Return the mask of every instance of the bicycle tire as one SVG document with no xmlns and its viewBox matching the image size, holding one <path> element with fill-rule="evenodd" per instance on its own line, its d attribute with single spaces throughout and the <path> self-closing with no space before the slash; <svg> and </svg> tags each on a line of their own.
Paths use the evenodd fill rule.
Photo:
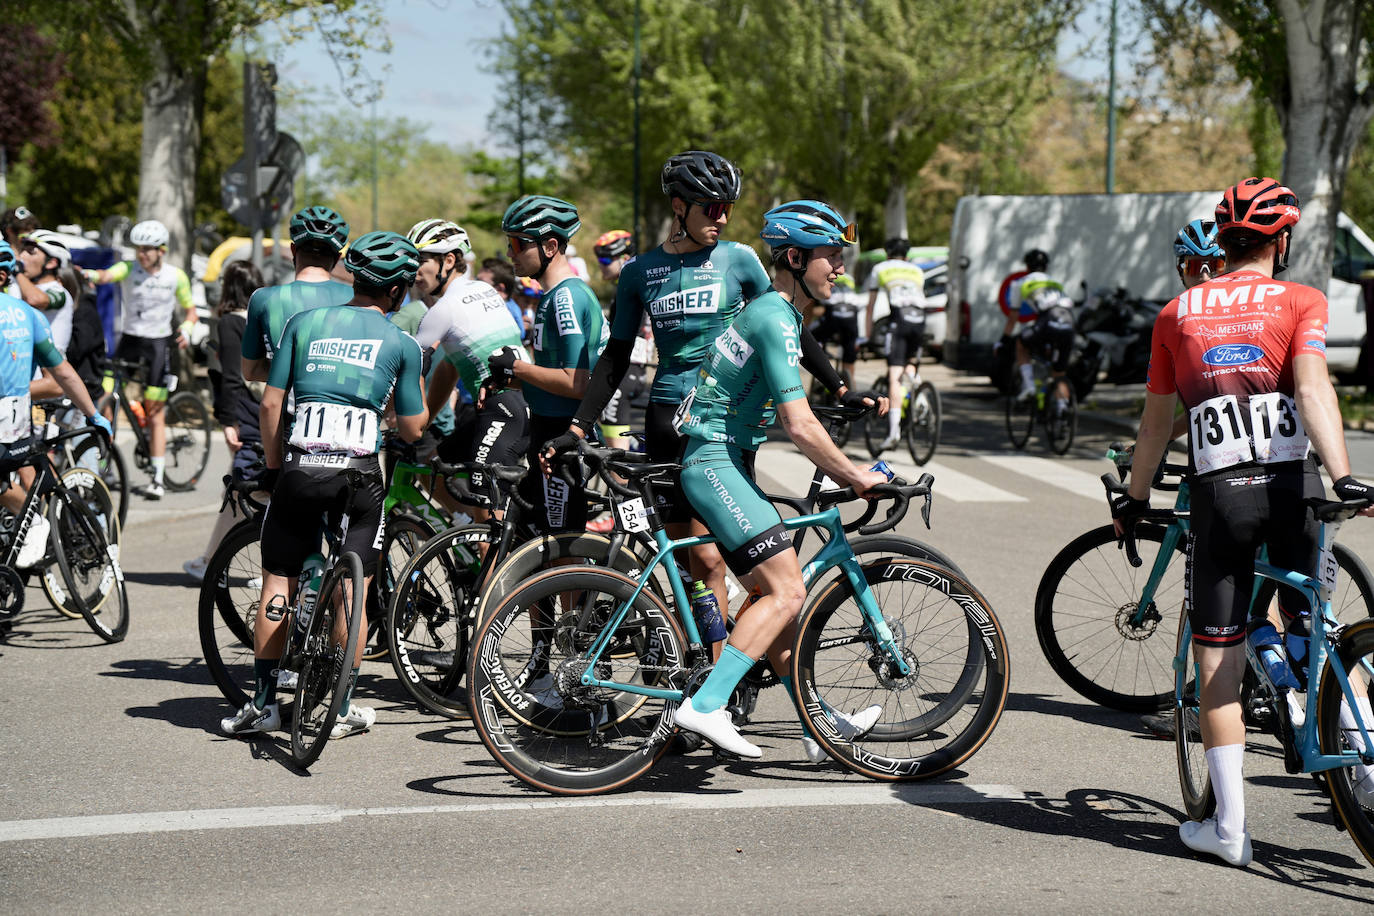
<svg viewBox="0 0 1374 916">
<path fill-rule="evenodd" d="M 1006 428 L 1013 447 L 1018 450 L 1024 449 L 1033 433 L 1037 406 L 1034 397 L 1022 400 L 1014 393 L 1006 397 L 1005 404 L 1005 416 Z"/>
<path fill-rule="evenodd" d="M 481 560 L 480 544 L 494 550 L 491 527 L 482 523 L 449 529 L 431 538 L 398 574 L 397 585 L 387 609 L 384 631 L 393 669 L 408 694 L 425 710 L 450 718 L 467 718 L 468 712 L 467 698 L 456 693 L 468 667 L 468 649 Z"/>
<path fill-rule="evenodd" d="M 621 789 L 651 768 L 666 750 L 673 732 L 672 715 L 676 702 L 619 691 L 580 688 L 577 650 L 595 637 L 600 625 L 584 628 L 557 620 L 548 639 L 535 639 L 527 612 L 566 592 L 583 596 L 579 607 L 615 608 L 635 591 L 636 581 L 605 568 L 576 567 L 549 570 L 526 582 L 495 605 L 477 629 L 468 673 L 472 716 L 482 742 L 505 770 L 529 786 L 559 795 L 590 795 Z M 673 616 L 651 591 L 641 589 L 617 637 L 620 653 L 609 652 L 597 662 L 600 677 L 667 688 L 683 686 L 686 639 Z M 569 681 L 566 691 L 557 687 L 560 673 Z"/>
<path fill-rule="evenodd" d="M 1068 385 L 1069 394 L 1066 405 L 1062 410 L 1052 401 L 1058 396 L 1052 392 L 1047 393 L 1046 415 L 1043 426 L 1047 444 L 1053 453 L 1063 456 L 1071 448 L 1076 434 L 1077 418 L 1077 401 L 1072 384 Z"/>
<path fill-rule="evenodd" d="M 1190 625 L 1186 617 L 1186 610 L 1181 610 L 1176 645 L 1176 657 L 1179 661 L 1174 673 L 1175 688 L 1174 729 L 1177 767 L 1183 804 L 1189 820 L 1202 820 L 1212 815 L 1216 807 L 1216 800 L 1212 787 L 1200 729 L 1199 684 Z"/>
<path fill-rule="evenodd" d="M 1338 824 L 1343 824 L 1347 832 L 1367 861 L 1374 865 L 1374 810 L 1364 807 L 1354 795 L 1355 778 L 1352 767 L 1338 767 L 1324 772 L 1327 789 L 1332 801 Z M 1332 755 L 1348 752 L 1360 739 L 1358 731 L 1352 728 L 1349 735 L 1340 727 L 1340 713 L 1344 697 L 1329 657 L 1323 669 L 1318 692 L 1316 722 L 1318 742 L 1322 754 Z M 1352 688 L 1360 687 L 1367 698 L 1374 690 L 1374 620 L 1368 620 L 1344 630 L 1335 648 L 1335 652 L 1352 683 Z M 1363 723 L 1367 732 L 1374 736 L 1374 722 L 1364 718 Z"/>
<path fill-rule="evenodd" d="M 889 419 L 886 415 L 880 416 L 875 409 L 867 414 L 863 424 L 865 444 L 871 457 L 877 460 L 882 454 L 881 444 L 887 439 Z M 871 390 L 880 396 L 888 396 L 888 382 L 885 376 L 875 381 Z M 890 410 L 901 411 L 901 403 L 890 403 Z"/>
<path fill-rule="evenodd" d="M 203 658 L 212 680 L 232 707 L 238 710 L 253 694 L 256 686 L 254 666 L 254 632 L 262 585 L 253 586 L 252 580 L 263 573 L 259 546 L 261 523 L 250 519 L 237 523 L 225 536 L 207 564 L 206 573 L 200 588 L 198 607 L 198 626 Z"/>
<path fill-rule="evenodd" d="M 73 448 L 73 466 L 94 466 L 117 504 L 118 518 L 121 529 L 126 525 L 129 506 L 129 483 L 125 460 L 120 450 L 104 438 L 93 436 Z M 87 453 L 93 453 L 89 459 Z"/>
<path fill-rule="evenodd" d="M 71 467 L 61 473 L 62 485 L 75 494 L 92 509 L 98 520 L 103 520 L 108 544 L 119 546 L 121 535 L 120 525 L 112 495 L 96 472 L 84 467 Z M 54 564 L 50 564 L 43 569 L 39 577 L 41 585 L 51 605 L 64 616 L 73 619 L 83 619 L 84 615 L 76 604 L 72 602 L 59 573 L 54 571 Z M 98 601 L 98 595 L 83 595 L 84 601 Z"/>
<path fill-rule="evenodd" d="M 939 392 L 929 381 L 923 381 L 912 394 L 910 416 L 905 419 L 905 436 L 907 447 L 915 464 L 922 467 L 930 460 L 938 446 L 941 431 L 942 407 Z"/>
<path fill-rule="evenodd" d="M 59 486 L 49 498 L 48 512 L 53 534 L 50 539 L 59 569 L 70 599 L 77 605 L 90 628 L 106 643 L 115 643 L 125 639 L 129 626 L 129 612 L 124 574 L 119 564 L 117 545 L 110 545 L 106 539 L 104 525 L 83 501 Z"/>
<path fill-rule="evenodd" d="M 364 661 L 377 661 L 387 656 L 389 649 L 385 631 L 387 614 L 401 571 L 435 533 L 433 526 L 413 513 L 395 513 L 386 520 L 383 542 L 366 598 L 368 628 L 364 642 Z"/>
<path fill-rule="evenodd" d="M 164 408 L 166 423 L 166 442 L 164 483 L 168 490 L 188 491 L 194 488 L 207 467 L 214 433 L 214 426 L 209 410 L 198 396 L 190 392 L 183 391 L 172 394 Z"/>
<path fill-rule="evenodd" d="M 365 604 L 363 567 L 356 553 L 348 551 L 340 556 L 324 578 L 307 629 L 301 655 L 291 719 L 291 745 L 293 761 L 301 768 L 308 768 L 318 759 L 337 719 L 352 673 L 360 636 L 359 632 Z M 344 642 L 341 646 L 334 641 L 340 628 L 344 631 Z M 339 623 L 337 616 L 341 611 L 347 619 Z"/>
<path fill-rule="evenodd" d="M 902 677 L 885 659 L 846 582 L 834 582 L 802 613 L 793 661 L 793 699 L 818 743 L 846 769 L 875 780 L 902 781 L 932 778 L 957 766 L 978 750 L 992 734 L 1005 705 L 1009 684 L 1009 660 L 1005 637 L 993 610 L 971 585 L 946 568 L 919 561 L 882 561 L 863 567 L 865 578 L 913 673 Z M 857 711 L 871 705 L 882 706 L 882 717 L 872 730 L 851 742 L 840 738 L 827 710 Z M 916 598 L 897 607 L 897 598 Z"/>
<path fill-rule="evenodd" d="M 1069 687 L 1093 703 L 1127 712 L 1146 713 L 1169 709 L 1174 700 L 1172 663 L 1176 650 L 1177 631 L 1171 631 L 1168 622 L 1177 618 L 1173 611 L 1182 606 L 1185 592 L 1186 538 L 1181 536 L 1157 587 L 1153 604 L 1138 627 L 1130 626 L 1146 581 L 1151 574 L 1156 551 L 1139 568 L 1132 568 L 1119 548 L 1113 526 L 1105 525 L 1081 534 L 1062 549 L 1047 566 L 1038 586 L 1034 608 L 1035 629 L 1041 650 L 1053 670 Z M 1136 530 L 1137 541 L 1163 546 L 1165 528 L 1141 523 Z"/>
</svg>

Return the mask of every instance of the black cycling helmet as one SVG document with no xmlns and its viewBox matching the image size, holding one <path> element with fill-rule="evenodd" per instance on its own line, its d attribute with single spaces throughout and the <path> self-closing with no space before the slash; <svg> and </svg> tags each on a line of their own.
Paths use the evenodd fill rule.
<svg viewBox="0 0 1374 916">
<path fill-rule="evenodd" d="M 1049 255 L 1044 251 L 1037 248 L 1029 251 L 1025 254 L 1024 259 L 1025 266 L 1031 271 L 1045 271 L 1049 264 Z"/>
<path fill-rule="evenodd" d="M 731 203 L 739 199 L 741 188 L 741 175 L 739 169 L 728 159 L 709 151 L 690 150 L 670 157 L 664 164 L 661 174 L 661 185 L 663 193 L 669 197 L 678 197 L 690 203 L 719 202 Z"/>
<path fill-rule="evenodd" d="M 292 242 L 299 245 L 307 241 L 316 241 L 323 242 L 337 253 L 342 252 L 347 244 L 350 227 L 346 220 L 335 210 L 324 206 L 311 206 L 302 209 L 293 215 L 289 225 L 289 234 Z"/>
<path fill-rule="evenodd" d="M 884 248 L 886 253 L 889 258 L 900 259 L 905 259 L 910 249 L 910 243 L 908 239 L 903 237 L 894 237 L 887 240 L 884 244 Z"/>
<path fill-rule="evenodd" d="M 414 244 L 398 233 L 387 231 L 374 231 L 363 236 L 351 245 L 344 259 L 344 267 L 357 278 L 372 286 L 385 289 L 400 284 L 408 287 L 413 282 L 419 266 L 419 253 Z"/>
</svg>

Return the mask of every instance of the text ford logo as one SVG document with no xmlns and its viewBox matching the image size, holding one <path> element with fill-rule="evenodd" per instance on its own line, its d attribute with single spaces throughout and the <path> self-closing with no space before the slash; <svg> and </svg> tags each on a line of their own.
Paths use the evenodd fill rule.
<svg viewBox="0 0 1374 916">
<path fill-rule="evenodd" d="M 1248 364 L 1260 360 L 1264 354 L 1262 349 L 1257 346 L 1246 344 L 1229 344 L 1214 347 L 1209 349 L 1202 354 L 1202 361 L 1208 365 L 1221 366 L 1227 366 Z"/>
</svg>

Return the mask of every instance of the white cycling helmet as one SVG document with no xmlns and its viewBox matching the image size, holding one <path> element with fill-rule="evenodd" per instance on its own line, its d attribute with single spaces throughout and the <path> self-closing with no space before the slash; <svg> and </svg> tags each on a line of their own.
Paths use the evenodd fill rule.
<svg viewBox="0 0 1374 916">
<path fill-rule="evenodd" d="M 169 240 L 169 232 L 166 226 L 158 220 L 146 220 L 135 224 L 130 232 L 129 240 L 135 247 L 167 247 Z"/>
<path fill-rule="evenodd" d="M 57 259 L 60 267 L 67 267 L 71 261 L 71 255 L 68 246 L 54 233 L 49 230 L 37 229 L 25 234 L 22 239 L 32 242 L 49 257 Z"/>
<path fill-rule="evenodd" d="M 473 253 L 468 235 L 463 228 L 450 221 L 439 219 L 427 219 L 413 225 L 406 236 L 422 255 L 455 252 L 465 261 L 471 258 Z"/>
</svg>

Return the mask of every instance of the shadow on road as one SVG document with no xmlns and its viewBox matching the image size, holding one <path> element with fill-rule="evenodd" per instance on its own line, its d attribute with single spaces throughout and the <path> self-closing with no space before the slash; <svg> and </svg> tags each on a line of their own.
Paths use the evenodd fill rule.
<svg viewBox="0 0 1374 916">
<path fill-rule="evenodd" d="M 1138 714 L 1121 712 L 1086 702 L 1066 702 L 1047 695 L 1009 692 L 1005 711 L 1030 712 L 1073 719 L 1084 723 L 1103 726 L 1129 732 L 1145 734 Z"/>
<path fill-rule="evenodd" d="M 201 584 L 183 572 L 164 572 L 132 571 L 125 570 L 125 580 L 130 583 L 157 586 L 172 586 L 199 592 Z"/>
</svg>

